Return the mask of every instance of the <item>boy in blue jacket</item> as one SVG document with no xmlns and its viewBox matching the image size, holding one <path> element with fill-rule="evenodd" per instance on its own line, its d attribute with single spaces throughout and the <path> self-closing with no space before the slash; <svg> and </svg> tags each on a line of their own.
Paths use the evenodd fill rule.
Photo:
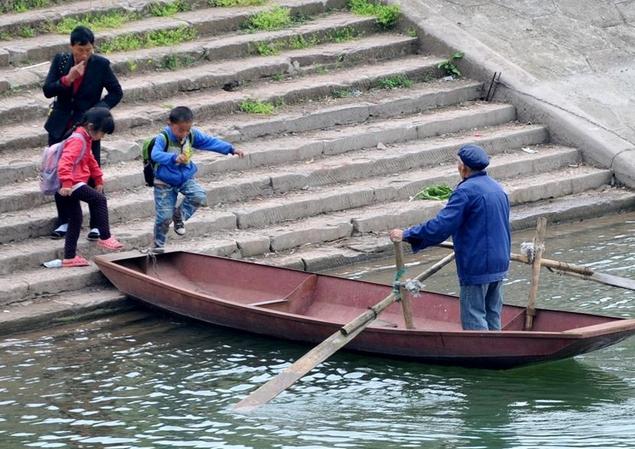
<svg viewBox="0 0 635 449">
<path fill-rule="evenodd" d="M 502 292 L 502 282 L 509 268 L 511 239 L 509 219 L 510 215 L 510 206 L 508 197 L 501 185 L 487 175 L 485 169 L 489 164 L 489 157 L 481 147 L 474 145 L 465 145 L 458 152 L 458 170 L 462 180 L 450 197 L 447 204 L 433 219 L 405 230 L 395 229 L 390 232 L 391 241 L 407 241 L 415 252 L 442 242 L 450 236 L 453 238 L 458 276 L 460 283 L 460 310 L 462 327 L 466 330 L 500 330 L 501 324 L 500 317 L 503 303 Z"/>
<path fill-rule="evenodd" d="M 205 192 L 194 178 L 198 168 L 191 160 L 193 149 L 211 151 L 227 155 L 236 155 L 241 158 L 245 156 L 241 150 L 236 149 L 229 143 L 206 134 L 196 128 L 192 128 L 193 118 L 193 113 L 188 107 L 180 106 L 171 110 L 169 116 L 169 123 L 160 134 L 156 136 L 154 145 L 151 151 L 151 156 L 156 166 L 155 172 L 154 191 L 156 216 L 154 230 L 154 247 L 157 252 L 162 251 L 165 245 L 170 223 L 174 221 L 174 230 L 179 235 L 185 235 L 184 222 L 190 218 L 198 208 L 207 204 L 207 197 Z M 185 197 L 180 207 L 176 207 L 177 199 L 179 192 Z"/>
</svg>

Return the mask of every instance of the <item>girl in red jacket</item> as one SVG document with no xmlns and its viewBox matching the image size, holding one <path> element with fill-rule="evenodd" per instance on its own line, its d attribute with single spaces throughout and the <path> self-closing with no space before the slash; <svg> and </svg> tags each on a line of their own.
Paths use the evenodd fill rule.
<svg viewBox="0 0 635 449">
<path fill-rule="evenodd" d="M 119 250 L 124 246 L 110 234 L 107 205 L 107 201 L 103 191 L 104 187 L 103 174 L 91 151 L 92 142 L 103 138 L 105 134 L 112 134 L 115 128 L 113 117 L 107 108 L 96 107 L 88 110 L 70 138 L 66 140 L 58 166 L 58 174 L 61 186 L 58 193 L 69 212 L 69 222 L 68 231 L 65 238 L 64 258 L 62 262 L 62 267 L 88 266 L 88 262 L 85 258 L 76 254 L 77 245 L 83 217 L 80 201 L 84 201 L 88 204 L 91 216 L 95 219 L 100 235 L 97 245 L 108 250 Z M 87 182 L 92 177 L 95 181 L 95 188 L 90 187 Z"/>
</svg>

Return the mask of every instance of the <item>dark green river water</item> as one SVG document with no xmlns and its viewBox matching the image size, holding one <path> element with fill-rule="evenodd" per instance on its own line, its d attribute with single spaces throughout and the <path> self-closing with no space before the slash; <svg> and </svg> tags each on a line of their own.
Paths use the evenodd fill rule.
<svg viewBox="0 0 635 449">
<path fill-rule="evenodd" d="M 141 309 L 93 321 L 81 322 L 0 339 L 0 448 L 106 448 L 110 449 L 191 448 L 302 448 L 635 448 L 635 338 L 596 352 L 569 360 L 506 371 L 494 371 L 432 366 L 342 352 L 334 356 L 274 402 L 247 416 L 231 413 L 229 407 L 308 350 L 306 346 L 203 325 Z M 590 265 L 598 271 L 635 278 L 635 213 L 569 225 L 549 226 L 546 257 Z M 543 272 L 538 306 L 635 318 L 635 293 Z M 338 269 L 339 275 L 390 282 L 394 273 L 391 259 Z M 522 304 L 526 301 L 529 267 L 514 265 L 506 289 L 506 302 Z M 427 288 L 447 292 L 457 292 L 455 273 L 449 268 L 429 280 Z M 424 265 L 444 255 L 443 250 L 423 252 Z M 515 252 L 520 241 L 531 239 L 532 232 L 514 233 Z M 417 258 L 409 258 L 409 276 L 421 270 Z"/>
</svg>

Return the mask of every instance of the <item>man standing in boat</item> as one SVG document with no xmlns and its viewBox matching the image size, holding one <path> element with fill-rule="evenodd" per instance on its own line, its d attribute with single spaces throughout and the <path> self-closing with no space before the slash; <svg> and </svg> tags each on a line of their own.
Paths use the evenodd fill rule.
<svg viewBox="0 0 635 449">
<path fill-rule="evenodd" d="M 462 147 L 458 153 L 457 169 L 462 179 L 450 197 L 446 206 L 431 220 L 404 230 L 394 228 L 390 233 L 391 240 L 409 242 L 414 252 L 440 243 L 452 236 L 456 257 L 457 271 L 460 283 L 460 313 L 463 330 L 501 330 L 500 317 L 503 303 L 502 290 L 502 282 L 509 268 L 511 239 L 509 219 L 510 213 L 510 206 L 508 197 L 499 183 L 487 175 L 485 169 L 489 164 L 489 158 L 486 152 L 477 145 L 470 144 Z"/>
</svg>

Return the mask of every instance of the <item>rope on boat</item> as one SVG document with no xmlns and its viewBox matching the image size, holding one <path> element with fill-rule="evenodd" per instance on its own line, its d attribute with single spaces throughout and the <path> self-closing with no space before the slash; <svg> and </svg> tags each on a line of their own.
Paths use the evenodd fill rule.
<svg viewBox="0 0 635 449">
<path fill-rule="evenodd" d="M 157 256 L 156 258 L 157 253 L 150 247 L 144 247 L 142 248 L 133 248 L 135 249 L 141 253 L 146 255 L 146 261 L 149 262 L 151 261 L 152 269 L 153 273 L 154 271 L 155 276 L 159 277 L 159 274 L 157 268 Z"/>
<path fill-rule="evenodd" d="M 418 297 L 425 286 L 419 281 L 415 279 L 408 279 L 404 284 L 405 289 L 414 297 Z"/>
<path fill-rule="evenodd" d="M 521 254 L 527 257 L 529 261 L 529 263 L 533 263 L 535 253 L 533 243 L 531 242 L 522 242 L 520 246 L 520 250 Z"/>
<path fill-rule="evenodd" d="M 400 269 L 396 272 L 395 277 L 393 284 L 393 293 L 398 297 L 397 301 L 401 300 L 400 293 L 400 288 L 403 286 L 412 296 L 418 297 L 420 293 L 425 287 L 421 282 L 415 279 L 409 279 L 403 282 L 399 282 L 399 280 L 406 272 L 406 267 Z"/>
<path fill-rule="evenodd" d="M 406 273 L 406 269 L 405 266 L 399 269 L 396 271 L 395 276 L 393 284 L 393 292 L 397 297 L 399 301 L 400 298 L 400 287 L 401 285 L 399 281 L 402 276 Z"/>
<path fill-rule="evenodd" d="M 403 286 L 413 297 L 418 297 L 425 286 L 421 282 L 416 279 L 410 279 L 400 282 L 400 280 L 407 270 L 405 266 L 404 266 L 396 271 L 395 276 L 393 283 L 393 293 L 397 296 L 397 301 L 401 301 L 400 288 Z"/>
<path fill-rule="evenodd" d="M 521 254 L 527 257 L 529 264 L 533 264 L 535 257 L 536 251 L 538 248 L 544 251 L 545 247 L 544 248 L 544 243 L 537 246 L 539 247 L 535 249 L 533 242 L 522 242 L 520 246 L 520 250 Z"/>
</svg>

